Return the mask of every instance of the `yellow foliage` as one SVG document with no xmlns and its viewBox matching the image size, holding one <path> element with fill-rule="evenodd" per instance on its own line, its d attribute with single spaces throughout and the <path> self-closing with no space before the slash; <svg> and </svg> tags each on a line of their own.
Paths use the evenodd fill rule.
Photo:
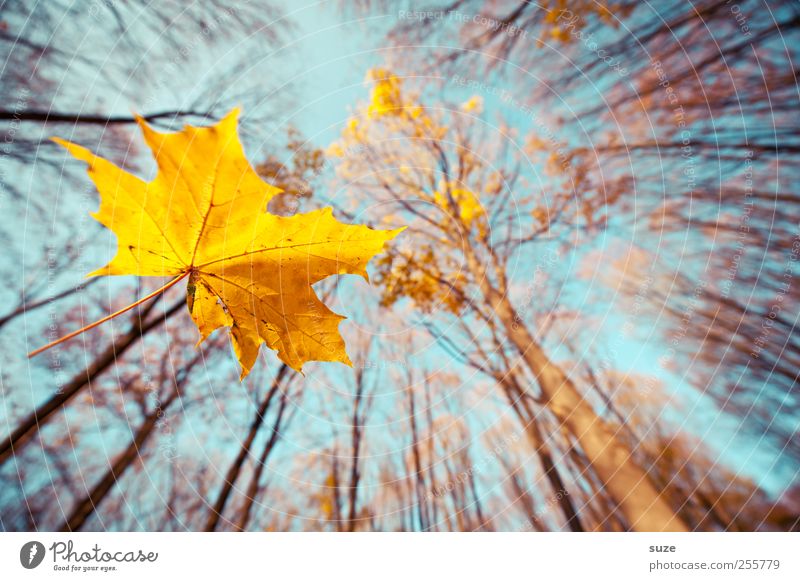
<svg viewBox="0 0 800 581">
<path fill-rule="evenodd" d="M 351 117 L 348 122 L 344 131 L 343 130 L 343 135 L 349 139 L 358 140 L 362 139 L 364 135 L 361 125 L 359 121 L 356 117 Z"/>
<path fill-rule="evenodd" d="M 248 163 L 237 135 L 238 110 L 234 110 L 213 127 L 186 127 L 176 134 L 157 133 L 141 119 L 137 120 L 158 165 L 158 173 L 151 183 L 144 181 L 77 145 L 56 138 L 73 156 L 90 164 L 88 172 L 101 194 L 100 208 L 94 217 L 118 236 L 117 254 L 111 262 L 91 275 L 188 276 L 187 307 L 199 329 L 201 342 L 219 327 L 229 327 L 234 348 L 242 367 L 243 379 L 254 365 L 261 343 L 277 351 L 280 359 L 299 372 L 308 360 L 350 362 L 337 326 L 343 317 L 332 312 L 318 298 L 310 285 L 334 274 L 357 274 L 367 278 L 366 263 L 403 229 L 382 231 L 339 223 L 328 208 L 284 218 L 266 212 L 267 205 L 281 190 L 263 181 Z"/>
<path fill-rule="evenodd" d="M 327 148 L 325 152 L 327 156 L 334 157 L 338 157 L 340 158 L 345 156 L 345 152 L 341 145 L 337 143 L 333 143 Z"/>
<path fill-rule="evenodd" d="M 320 497 L 320 509 L 322 513 L 325 520 L 331 520 L 333 513 L 333 503 L 332 499 L 328 496 Z"/>
<path fill-rule="evenodd" d="M 376 262 L 377 277 L 375 282 L 383 287 L 382 306 L 390 306 L 404 297 L 410 298 L 422 312 L 430 312 L 438 306 L 454 314 L 460 313 L 463 307 L 463 296 L 467 278 L 456 268 L 443 268 L 436 262 L 439 257 L 429 245 L 414 253 L 397 251 L 380 257 Z"/>
<path fill-rule="evenodd" d="M 549 229 L 550 225 L 550 214 L 546 208 L 537 207 L 530 212 L 534 220 L 536 220 L 544 230 Z"/>
<path fill-rule="evenodd" d="M 478 114 L 482 112 L 483 108 L 483 98 L 478 95 L 474 95 L 467 101 L 461 105 L 461 109 L 466 112 Z"/>
<path fill-rule="evenodd" d="M 368 110 L 368 114 L 370 118 L 378 118 L 387 115 L 394 115 L 398 116 L 402 115 L 404 106 L 401 94 L 401 80 L 385 69 L 370 69 L 367 78 L 375 82 L 371 94 L 371 101 Z"/>
<path fill-rule="evenodd" d="M 422 117 L 424 110 L 422 106 L 418 105 L 412 105 L 406 108 L 408 115 L 411 119 L 418 119 Z"/>
<path fill-rule="evenodd" d="M 404 94 L 401 79 L 385 68 L 376 68 L 368 71 L 367 80 L 373 82 L 369 102 L 362 110 L 361 116 L 351 118 L 342 133 L 340 141 L 331 145 L 326 152 L 330 157 L 343 157 L 343 151 L 352 146 L 362 146 L 370 143 L 370 130 L 374 128 L 402 132 L 414 137 L 440 140 L 446 135 L 448 128 L 438 124 L 414 98 Z M 339 171 L 346 172 L 341 166 Z"/>
<path fill-rule="evenodd" d="M 458 187 L 451 183 L 449 189 L 450 196 L 458 209 L 458 214 L 461 220 L 467 227 L 471 226 L 474 220 L 485 213 L 476 194 L 469 190 Z M 434 202 L 440 207 L 447 211 L 451 211 L 451 205 L 447 194 L 448 188 L 442 187 L 441 190 L 434 193 Z"/>
<path fill-rule="evenodd" d="M 614 27 L 618 26 L 619 18 L 626 18 L 634 5 L 625 5 L 599 0 L 542 0 L 538 5 L 546 11 L 543 21 L 545 25 L 553 25 L 549 29 L 549 33 L 553 40 L 566 44 L 583 38 L 584 30 L 594 16 L 604 23 Z M 549 28 L 545 26 L 543 31 L 547 32 Z"/>
<path fill-rule="evenodd" d="M 547 143 L 539 137 L 533 134 L 532 134 L 527 137 L 525 144 L 525 149 L 529 154 L 533 154 L 537 152 L 544 151 L 548 149 Z"/>
<path fill-rule="evenodd" d="M 550 33 L 554 40 L 556 40 L 565 43 L 569 42 L 570 38 L 570 35 L 568 31 L 558 26 L 554 26 L 550 31 Z"/>
<path fill-rule="evenodd" d="M 498 193 L 502 190 L 504 181 L 504 175 L 500 172 L 493 172 L 489 177 L 484 187 L 485 193 L 494 195 Z"/>
</svg>

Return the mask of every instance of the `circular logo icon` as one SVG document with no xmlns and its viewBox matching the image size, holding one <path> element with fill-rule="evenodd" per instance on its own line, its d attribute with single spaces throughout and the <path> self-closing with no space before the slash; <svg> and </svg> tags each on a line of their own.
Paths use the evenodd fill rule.
<svg viewBox="0 0 800 581">
<path fill-rule="evenodd" d="M 45 556 L 45 546 L 41 543 L 34 540 L 23 545 L 20 551 L 20 561 L 23 567 L 27 569 L 33 569 L 40 565 Z"/>
</svg>

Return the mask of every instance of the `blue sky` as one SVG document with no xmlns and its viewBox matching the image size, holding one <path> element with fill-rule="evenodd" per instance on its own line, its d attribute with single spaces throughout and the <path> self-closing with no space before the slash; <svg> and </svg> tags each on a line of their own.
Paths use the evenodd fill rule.
<svg viewBox="0 0 800 581">
<path fill-rule="evenodd" d="M 314 144 L 323 148 L 336 139 L 358 101 L 367 99 L 368 88 L 363 83 L 368 68 L 384 64 L 388 58 L 402 63 L 402 51 L 384 49 L 386 42 L 381 33 L 397 23 L 395 11 L 363 19 L 342 13 L 337 2 L 292 2 L 286 0 L 287 18 L 295 22 L 297 28 L 290 41 L 277 52 L 254 55 L 254 65 L 249 82 L 258 83 L 258 75 L 274 74 L 290 85 L 291 100 L 267 131 L 255 134 L 247 150 L 254 158 L 269 147 L 269 132 L 280 133 L 286 125 L 295 125 Z M 649 328 L 639 328 L 637 336 L 625 336 L 620 340 L 614 365 L 619 371 L 656 375 L 666 385 L 666 392 L 682 402 L 682 409 L 665 409 L 663 419 L 676 426 L 685 426 L 718 453 L 720 460 L 736 471 L 751 477 L 773 494 L 779 492 L 794 475 L 788 468 L 776 469 L 774 453 L 764 444 L 738 431 L 736 419 L 718 413 L 713 405 L 685 383 L 680 371 L 669 372 L 659 369 L 658 360 L 664 352 L 663 336 Z M 129 103 L 107 88 L 91 87 L 86 92 L 91 98 L 106 101 L 111 111 L 125 113 L 132 109 L 144 110 L 145 104 L 155 111 L 174 104 L 176 98 L 191 101 L 191 93 L 176 96 L 174 91 L 156 87 L 144 93 L 140 103 Z M 616 336 L 625 318 L 626 301 L 608 292 L 592 308 L 599 327 L 591 333 L 602 339 Z M 494 95 L 483 92 L 485 110 L 481 119 L 493 124 L 499 112 L 523 134 L 531 128 L 530 116 Z M 431 86 L 431 93 L 456 102 L 464 102 L 477 91 L 452 84 Z M 416 364 L 432 369 L 447 369 L 451 364 L 440 349 L 435 348 L 415 357 Z M 76 203 L 68 202 L 53 210 L 52 222 L 76 219 L 75 214 L 86 209 Z M 194 57 L 209 60 L 208 76 L 225 67 L 229 56 L 200 51 Z M 453 397 L 472 398 L 487 383 L 470 378 L 453 393 Z M 592 297 L 592 290 L 578 282 L 570 288 L 570 301 L 579 306 Z M 103 263 L 102 253 L 113 253 L 113 235 L 102 234 L 102 240 L 110 244 L 89 255 L 85 261 Z M 43 380 L 45 373 L 27 368 L 31 391 L 47 392 Z M 310 427 L 316 417 L 307 416 L 304 436 L 317 431 L 323 437 L 330 427 L 323 418 L 319 426 Z M 358 306 L 337 301 L 335 309 L 358 321 Z M 565 273 L 576 270 L 583 256 L 577 254 L 566 260 Z M 290 443 L 281 455 L 289 459 L 296 451 L 305 452 L 301 444 Z M 600 248 L 614 249 L 613 239 L 603 237 L 596 243 Z M 323 389 L 326 378 L 312 377 L 308 386 Z M 273 369 L 276 361 L 274 354 L 268 352 L 261 363 Z M 113 280 L 108 283 L 114 291 L 121 285 L 133 284 L 131 280 Z M 338 381 L 345 385 L 351 371 L 342 366 Z M 364 282 L 353 279 L 343 282 L 344 292 Z M 245 38 L 238 49 L 249 50 L 252 44 Z M 332 366 L 326 373 L 337 383 L 336 371 Z M 32 240 L 41 238 L 42 232 L 36 229 L 30 234 Z M 392 410 L 383 409 L 379 415 L 391 418 Z M 523 269 L 519 274 L 522 283 L 527 272 Z M 39 249 L 31 242 L 32 255 Z M 558 357 L 563 352 L 556 347 L 554 352 Z M 644 323 L 644 317 L 639 317 L 636 323 Z"/>
<path fill-rule="evenodd" d="M 385 42 L 378 33 L 396 24 L 396 10 L 360 21 L 353 15 L 342 15 L 334 3 L 288 2 L 292 16 L 300 26 L 292 51 L 297 49 L 305 66 L 295 76 L 299 89 L 298 106 L 286 120 L 301 128 L 307 137 L 321 148 L 335 140 L 356 103 L 367 99 L 368 89 L 364 84 L 365 73 L 369 68 L 399 59 L 398 50 L 384 50 Z M 656 376 L 664 385 L 666 394 L 681 404 L 679 408 L 665 409 L 662 419 L 697 435 L 718 454 L 718 459 L 736 471 L 749 476 L 772 493 L 778 493 L 794 476 L 791 467 L 777 467 L 775 454 L 766 444 L 740 431 L 738 419 L 718 412 L 714 404 L 687 383 L 680 370 L 664 370 L 657 361 L 665 352 L 665 342 L 654 323 L 653 328 L 638 328 L 635 336 L 624 336 L 617 345 L 614 364 L 621 371 Z M 490 87 L 501 87 L 507 92 L 501 95 L 476 86 L 464 87 L 452 82 L 434 86 L 431 92 L 455 103 L 465 101 L 475 93 L 484 98 L 483 120 L 493 123 L 498 112 L 523 135 L 532 128 L 531 115 L 508 101 L 509 95 L 523 103 L 512 86 L 498 79 L 473 79 Z M 600 314 L 594 319 L 602 323 L 595 336 L 602 342 L 616 336 L 629 308 L 629 299 L 605 291 L 603 301 L 592 309 Z M 540 123 L 548 124 L 559 140 L 565 138 L 552 123 L 552 116 L 534 109 Z M 607 253 L 616 246 L 614 238 L 602 237 L 597 245 Z M 567 261 L 569 271 L 577 268 L 582 256 L 578 255 Z M 641 315 L 636 321 L 640 326 L 648 321 Z M 580 136 L 566 136 L 567 141 L 575 142 Z M 630 242 L 642 234 L 631 233 Z M 576 300 L 581 303 L 591 296 L 585 296 Z M 573 101 L 578 97 L 570 96 L 566 99 Z"/>
</svg>

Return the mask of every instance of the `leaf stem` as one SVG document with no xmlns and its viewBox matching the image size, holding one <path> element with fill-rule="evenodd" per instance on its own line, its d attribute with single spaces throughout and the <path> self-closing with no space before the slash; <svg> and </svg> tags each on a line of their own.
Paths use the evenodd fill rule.
<svg viewBox="0 0 800 581">
<path fill-rule="evenodd" d="M 68 334 L 52 342 L 29 353 L 27 358 L 31 358 L 49 349 L 74 337 L 98 326 L 105 322 L 122 314 L 138 306 L 152 298 L 166 291 L 170 288 L 189 275 L 190 271 L 188 270 L 175 278 L 163 286 L 135 302 L 105 317 L 82 328 Z"/>
</svg>

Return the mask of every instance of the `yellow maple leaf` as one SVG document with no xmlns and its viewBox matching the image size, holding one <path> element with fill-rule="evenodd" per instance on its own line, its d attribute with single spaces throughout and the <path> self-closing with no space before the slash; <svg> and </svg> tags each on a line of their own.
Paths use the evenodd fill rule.
<svg viewBox="0 0 800 581">
<path fill-rule="evenodd" d="M 401 230 L 375 230 L 365 226 L 343 224 L 334 218 L 330 207 L 284 218 L 266 212 L 268 202 L 281 191 L 261 180 L 247 160 L 237 134 L 238 108 L 212 127 L 185 126 L 181 132 L 167 134 L 156 132 L 139 117 L 138 122 L 158 165 L 158 173 L 151 183 L 144 181 L 78 145 L 56 138 L 74 157 L 89 163 L 88 173 L 101 194 L 100 209 L 92 216 L 118 236 L 117 254 L 110 263 L 89 275 L 123 275 L 188 277 L 187 304 L 200 333 L 200 343 L 219 327 L 230 327 L 233 346 L 242 367 L 241 379 L 251 371 L 262 343 L 277 351 L 280 359 L 299 372 L 306 361 L 337 361 L 351 365 L 338 326 L 343 317 L 330 311 L 319 299 L 310 285 L 334 274 L 357 274 L 367 279 L 366 264 Z"/>
</svg>

